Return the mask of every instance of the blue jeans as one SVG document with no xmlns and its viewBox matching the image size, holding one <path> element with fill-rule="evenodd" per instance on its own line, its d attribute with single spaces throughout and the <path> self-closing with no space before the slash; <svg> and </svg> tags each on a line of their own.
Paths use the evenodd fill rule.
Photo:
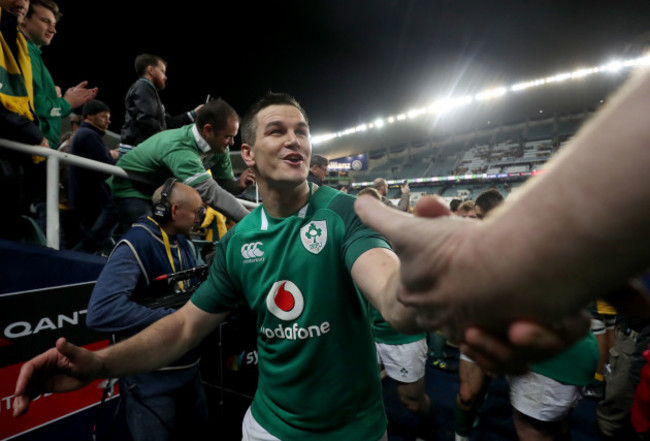
<svg viewBox="0 0 650 441">
<path fill-rule="evenodd" d="M 152 203 L 148 200 L 136 198 L 115 198 L 119 213 L 119 234 L 121 235 L 130 229 L 132 224 L 142 217 L 151 216 L 153 212 Z"/>
<path fill-rule="evenodd" d="M 80 242 L 72 248 L 76 251 L 84 251 L 90 253 L 94 253 L 103 250 L 109 253 L 114 244 L 112 236 L 118 225 L 118 211 L 114 199 L 110 198 L 99 214 L 90 228 L 88 228 L 82 223 L 80 231 Z"/>
<path fill-rule="evenodd" d="M 200 376 L 198 374 L 185 385 L 165 394 L 150 396 L 141 396 L 137 383 L 129 380 L 120 380 L 120 393 L 124 401 L 127 425 L 134 441 L 170 441 L 189 440 L 198 441 L 207 439 L 208 408 L 207 401 Z"/>
</svg>

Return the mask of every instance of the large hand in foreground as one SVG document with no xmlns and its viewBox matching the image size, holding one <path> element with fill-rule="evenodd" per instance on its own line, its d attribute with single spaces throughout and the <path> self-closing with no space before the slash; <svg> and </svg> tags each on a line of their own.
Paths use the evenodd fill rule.
<svg viewBox="0 0 650 441">
<path fill-rule="evenodd" d="M 566 310 L 556 306 L 558 299 L 554 299 L 545 292 L 532 293 L 524 289 L 526 280 L 518 277 L 501 260 L 501 255 L 508 251 L 508 243 L 490 243 L 487 221 L 477 221 L 451 216 L 445 204 L 435 197 L 425 197 L 420 199 L 415 207 L 416 217 L 390 210 L 371 198 L 360 197 L 356 202 L 355 208 L 362 221 L 388 238 L 400 258 L 402 285 L 397 295 L 401 302 L 418 310 L 417 320 L 419 325 L 426 329 L 443 331 L 451 340 L 464 341 L 464 329 L 470 326 L 476 326 L 505 337 L 511 323 L 520 320 L 526 320 L 547 325 L 556 323 L 566 315 Z"/>
<path fill-rule="evenodd" d="M 24 414 L 28 409 L 32 398 L 40 394 L 48 392 L 67 392 L 82 388 L 99 377 L 102 367 L 101 359 L 94 353 L 69 343 L 63 338 L 59 338 L 56 343 L 56 347 L 41 354 L 26 362 L 21 368 L 14 393 L 13 412 L 14 417 Z"/>
<path fill-rule="evenodd" d="M 473 275 L 462 268 L 455 259 L 459 252 L 467 256 L 472 256 L 472 252 L 466 249 L 472 246 L 473 232 L 479 224 L 470 220 L 449 216 L 448 208 L 435 198 L 421 198 L 415 207 L 416 217 L 389 208 L 369 197 L 362 196 L 355 202 L 355 209 L 363 222 L 387 237 L 401 261 L 401 279 L 402 285 L 398 293 L 399 300 L 406 305 L 417 308 L 417 322 L 420 327 L 431 330 L 441 330 L 450 340 L 461 341 L 463 336 L 462 331 L 466 323 L 476 324 L 475 319 L 487 311 L 477 314 L 467 308 L 473 309 L 472 291 L 465 293 L 458 293 L 459 284 L 472 285 L 467 283 L 473 279 Z"/>
<path fill-rule="evenodd" d="M 537 302 L 511 286 L 506 280 L 511 274 L 496 274 L 489 269 L 490 260 L 498 258 L 498 250 L 506 248 L 508 244 L 487 244 L 484 235 L 484 222 L 449 216 L 447 206 L 436 198 L 426 197 L 419 200 L 415 208 L 416 217 L 391 210 L 369 198 L 362 197 L 357 200 L 355 208 L 363 222 L 386 236 L 401 260 L 401 287 L 397 295 L 401 302 L 417 309 L 417 322 L 422 328 L 442 331 L 449 339 L 464 343 L 464 349 L 488 370 L 495 372 L 520 372 L 526 370 L 528 363 L 548 357 L 568 347 L 587 332 L 589 322 L 579 314 L 565 319 L 560 311 L 555 316 L 549 315 L 548 310 L 540 311 Z"/>
</svg>

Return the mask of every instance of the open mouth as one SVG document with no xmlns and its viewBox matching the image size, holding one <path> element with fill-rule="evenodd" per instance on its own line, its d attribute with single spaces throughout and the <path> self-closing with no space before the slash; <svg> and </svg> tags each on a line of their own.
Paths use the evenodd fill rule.
<svg viewBox="0 0 650 441">
<path fill-rule="evenodd" d="M 293 154 L 286 155 L 283 159 L 293 164 L 299 164 L 303 161 L 303 157 L 301 154 L 297 153 L 291 153 Z"/>
</svg>

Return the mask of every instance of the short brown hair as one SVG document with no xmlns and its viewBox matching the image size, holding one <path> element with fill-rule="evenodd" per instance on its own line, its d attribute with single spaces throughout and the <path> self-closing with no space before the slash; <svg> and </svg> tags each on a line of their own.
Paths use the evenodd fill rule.
<svg viewBox="0 0 650 441">
<path fill-rule="evenodd" d="M 373 187 L 367 187 L 358 192 L 360 193 L 356 196 L 369 195 L 379 200 L 382 200 L 381 196 L 377 190 Z"/>
<path fill-rule="evenodd" d="M 30 18 L 33 12 L 33 6 L 40 6 L 45 8 L 51 11 L 54 15 L 56 21 L 58 22 L 62 16 L 58 6 L 54 1 L 50 0 L 31 0 L 28 10 L 26 14 L 25 18 Z"/>
<path fill-rule="evenodd" d="M 148 67 L 151 66 L 157 66 L 161 62 L 166 65 L 166 63 L 160 56 L 145 53 L 140 55 L 136 56 L 134 65 L 137 74 L 140 78 L 145 74 Z"/>
<path fill-rule="evenodd" d="M 196 125 L 198 128 L 202 128 L 206 124 L 212 125 L 215 130 L 220 130 L 226 128 L 229 119 L 232 118 L 239 121 L 239 116 L 237 113 L 227 102 L 220 98 L 216 98 L 211 100 L 200 108 L 202 109 L 197 112 Z"/>
<path fill-rule="evenodd" d="M 241 134 L 242 142 L 249 145 L 254 145 L 256 140 L 257 120 L 257 116 L 259 112 L 268 107 L 275 105 L 288 105 L 297 108 L 301 113 L 307 124 L 309 123 L 306 112 L 294 97 L 285 93 L 276 93 L 269 91 L 265 96 L 252 105 L 242 120 L 241 129 Z"/>
</svg>

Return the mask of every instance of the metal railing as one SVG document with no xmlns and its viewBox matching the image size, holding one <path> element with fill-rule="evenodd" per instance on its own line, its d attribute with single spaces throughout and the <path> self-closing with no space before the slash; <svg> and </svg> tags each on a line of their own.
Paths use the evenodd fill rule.
<svg viewBox="0 0 650 441">
<path fill-rule="evenodd" d="M 148 180 L 142 176 L 127 171 L 117 166 L 103 163 L 67 153 L 40 146 L 33 146 L 0 138 L 0 147 L 16 151 L 33 156 L 45 157 L 47 161 L 46 170 L 46 242 L 48 247 L 58 250 L 60 245 L 59 202 L 59 164 L 64 163 L 144 183 L 151 184 Z M 245 208 L 254 208 L 259 204 L 241 199 L 237 199 Z"/>
</svg>

